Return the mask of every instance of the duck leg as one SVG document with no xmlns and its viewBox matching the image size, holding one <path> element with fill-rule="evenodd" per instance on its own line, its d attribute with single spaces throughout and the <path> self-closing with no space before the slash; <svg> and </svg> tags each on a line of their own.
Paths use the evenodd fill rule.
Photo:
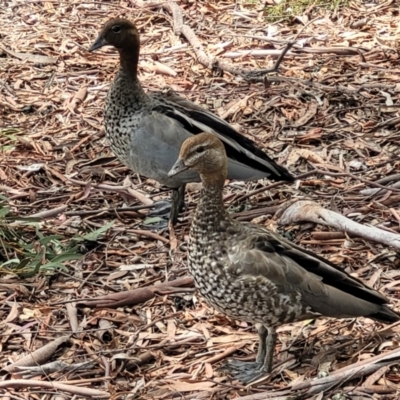
<svg viewBox="0 0 400 400">
<path fill-rule="evenodd" d="M 274 328 L 265 328 L 268 332 L 265 342 L 266 349 L 265 354 L 263 365 L 261 366 L 261 370 L 263 373 L 267 373 L 271 372 L 274 353 L 277 337 L 276 329 Z"/>
<path fill-rule="evenodd" d="M 169 219 L 169 224 L 175 225 L 178 219 L 179 214 L 182 210 L 184 206 L 185 185 L 179 186 L 181 187 L 171 189 L 172 191 L 170 200 L 161 200 L 154 203 L 153 204 L 154 209 L 148 213 L 148 216 L 153 217 L 159 217 L 163 219 L 163 222 L 158 222 L 153 228 L 159 229 L 167 227 L 167 220 Z"/>
<path fill-rule="evenodd" d="M 231 373 L 233 378 L 241 381 L 246 384 L 253 382 L 272 370 L 272 364 L 277 335 L 274 328 L 267 328 L 259 323 L 258 328 L 258 332 L 260 340 L 258 351 L 255 362 L 247 362 L 236 360 L 229 360 L 227 365 L 223 367 Z"/>
<path fill-rule="evenodd" d="M 186 185 L 184 184 L 176 189 L 172 189 L 171 202 L 171 207 L 170 214 L 169 218 L 172 225 L 175 225 L 178 219 L 179 214 L 182 210 L 185 204 L 184 195 L 185 197 L 185 189 Z"/>
</svg>

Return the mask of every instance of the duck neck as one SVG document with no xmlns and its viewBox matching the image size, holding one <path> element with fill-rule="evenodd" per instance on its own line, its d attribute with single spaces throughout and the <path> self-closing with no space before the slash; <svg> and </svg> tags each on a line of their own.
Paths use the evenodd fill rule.
<svg viewBox="0 0 400 400">
<path fill-rule="evenodd" d="M 220 223 L 221 222 L 229 219 L 228 214 L 225 209 L 223 201 L 223 196 L 224 176 L 220 177 L 216 176 L 212 177 L 207 177 L 201 176 L 203 187 L 201 192 L 200 199 L 197 209 L 196 218 L 197 223 L 202 225 L 204 229 L 216 230 Z"/>
<path fill-rule="evenodd" d="M 120 70 L 123 74 L 127 76 L 134 82 L 138 82 L 137 73 L 138 64 L 140 48 L 140 41 L 139 36 L 134 35 L 130 38 L 128 43 L 122 48 L 118 49 L 120 57 Z"/>
<path fill-rule="evenodd" d="M 120 59 L 120 68 L 118 73 L 115 78 L 116 85 L 118 92 L 119 99 L 122 95 L 123 102 L 128 98 L 134 98 L 135 104 L 139 106 L 142 102 L 146 102 L 147 96 L 143 89 L 137 76 L 137 72 L 139 53 L 139 47 L 135 47 L 134 42 L 128 47 L 123 49 L 119 49 Z M 114 102 L 119 100 L 113 99 Z"/>
</svg>

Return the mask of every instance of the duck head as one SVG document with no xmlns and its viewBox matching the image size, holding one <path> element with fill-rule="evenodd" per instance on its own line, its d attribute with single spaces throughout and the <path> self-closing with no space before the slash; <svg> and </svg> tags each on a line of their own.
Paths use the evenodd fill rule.
<svg viewBox="0 0 400 400">
<path fill-rule="evenodd" d="M 104 46 L 109 45 L 113 46 L 120 51 L 126 49 L 136 49 L 138 53 L 140 45 L 140 40 L 139 33 L 135 25 L 127 19 L 119 18 L 115 18 L 107 21 L 104 25 L 100 33 L 95 41 L 88 50 L 91 52 L 96 50 Z"/>
<path fill-rule="evenodd" d="M 227 176 L 228 162 L 225 149 L 220 139 L 213 134 L 205 133 L 200 133 L 189 138 L 184 141 L 181 147 L 178 159 L 172 167 L 168 174 L 171 177 L 189 169 L 193 170 L 199 173 L 203 182 L 220 181 L 224 182 Z"/>
</svg>

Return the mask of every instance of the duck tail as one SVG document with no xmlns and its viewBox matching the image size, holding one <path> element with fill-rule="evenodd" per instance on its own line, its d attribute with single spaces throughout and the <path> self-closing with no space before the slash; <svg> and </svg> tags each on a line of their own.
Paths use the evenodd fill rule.
<svg viewBox="0 0 400 400">
<path fill-rule="evenodd" d="M 387 307 L 387 306 L 383 305 L 380 310 L 376 313 L 369 316 L 370 317 L 384 323 L 392 323 L 396 322 L 400 320 L 400 314 L 399 314 Z"/>
</svg>

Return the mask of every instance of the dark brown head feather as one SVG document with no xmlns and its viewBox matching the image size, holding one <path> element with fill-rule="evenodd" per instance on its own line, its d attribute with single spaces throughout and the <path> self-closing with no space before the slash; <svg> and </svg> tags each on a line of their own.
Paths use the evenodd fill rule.
<svg viewBox="0 0 400 400">
<path fill-rule="evenodd" d="M 115 18 L 107 21 L 104 25 L 100 33 L 96 42 L 101 41 L 102 45 L 96 48 L 101 47 L 105 45 L 109 45 L 113 46 L 119 50 L 122 49 L 128 48 L 132 49 L 132 46 L 140 47 L 139 33 L 136 27 L 133 23 L 126 19 L 120 18 Z"/>
</svg>

